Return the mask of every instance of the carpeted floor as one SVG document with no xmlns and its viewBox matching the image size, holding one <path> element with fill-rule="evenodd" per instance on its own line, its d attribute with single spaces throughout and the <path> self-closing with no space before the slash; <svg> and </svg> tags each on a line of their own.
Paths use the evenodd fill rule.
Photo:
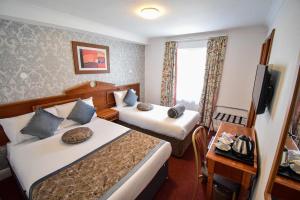
<svg viewBox="0 0 300 200">
<path fill-rule="evenodd" d="M 180 159 L 171 157 L 169 161 L 169 177 L 162 186 L 154 199 L 158 200 L 181 200 L 192 199 L 193 194 L 194 180 L 195 182 L 194 173 L 194 162 L 193 149 L 191 144 L 184 156 Z M 18 200 L 22 199 L 16 183 L 13 178 L 9 178 L 0 182 L 0 200 Z M 200 183 L 196 197 L 196 199 L 205 199 L 205 192 L 206 184 L 201 185 Z"/>
<path fill-rule="evenodd" d="M 194 166 L 194 154 L 193 149 L 191 144 L 181 159 L 171 157 L 169 160 L 169 177 L 162 186 L 156 196 L 154 200 L 185 200 L 192 199 L 195 181 Z M 198 185 L 196 197 L 195 199 L 200 200 L 206 200 L 206 184 L 203 183 Z"/>
<path fill-rule="evenodd" d="M 21 200 L 22 198 L 22 196 L 18 189 L 17 185 L 15 181 L 12 177 L 10 177 L 0 182 L 0 200 Z"/>
</svg>

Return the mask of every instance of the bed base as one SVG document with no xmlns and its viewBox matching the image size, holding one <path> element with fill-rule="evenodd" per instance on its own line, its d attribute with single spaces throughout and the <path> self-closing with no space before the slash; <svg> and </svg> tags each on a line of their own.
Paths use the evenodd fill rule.
<svg viewBox="0 0 300 200">
<path fill-rule="evenodd" d="M 164 182 L 168 177 L 168 164 L 166 161 L 161 168 L 159 170 L 151 181 L 146 187 L 140 194 L 136 199 L 137 200 L 150 200 L 154 199 L 155 196 Z"/>
<path fill-rule="evenodd" d="M 126 123 L 126 122 L 118 120 L 115 121 L 115 122 L 126 127 L 142 132 L 147 134 L 161 139 L 167 141 L 171 143 L 172 149 L 172 155 L 179 158 L 183 156 L 187 148 L 188 148 L 192 141 L 192 134 L 195 129 L 197 126 L 197 125 L 193 128 L 189 134 L 183 139 L 185 140 L 181 140 L 171 137 L 160 134 L 147 129 L 144 129 L 134 125 Z"/>
<path fill-rule="evenodd" d="M 9 162 L 8 160 L 9 167 L 12 175 L 17 184 L 17 186 L 21 195 L 22 199 L 25 200 L 29 200 L 29 199 L 26 194 L 26 192 L 22 187 L 16 175 Z"/>
<path fill-rule="evenodd" d="M 152 200 L 155 196 L 164 182 L 168 177 L 168 161 L 166 161 L 158 171 L 150 182 L 146 187 L 138 196 L 136 199 L 137 200 Z M 15 180 L 17 184 L 23 200 L 29 200 L 29 199 L 26 194 L 26 192 L 22 187 L 18 179 L 10 165 L 10 169 Z"/>
</svg>

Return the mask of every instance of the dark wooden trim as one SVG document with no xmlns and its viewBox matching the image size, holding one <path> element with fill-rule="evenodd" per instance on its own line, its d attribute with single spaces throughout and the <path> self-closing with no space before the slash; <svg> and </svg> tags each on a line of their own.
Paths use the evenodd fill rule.
<svg viewBox="0 0 300 200">
<path fill-rule="evenodd" d="M 108 108 L 115 106 L 115 102 L 113 92 L 114 91 L 131 89 L 135 89 L 137 95 L 140 96 L 140 83 L 135 83 L 126 85 L 116 86 L 113 84 L 96 81 L 95 87 L 91 87 L 89 82 L 85 83 L 67 90 L 61 95 L 41 98 L 22 101 L 5 104 L 0 105 L 0 119 L 5 118 L 12 117 L 32 112 L 39 107 L 45 108 L 73 101 L 79 98 L 84 99 L 91 97 L 93 97 L 93 102 L 97 110 L 101 109 Z M 4 145 L 9 141 L 4 132 L 4 131 L 0 125 L 0 145 Z"/>
<path fill-rule="evenodd" d="M 260 59 L 259 65 L 260 64 L 266 65 L 269 64 L 269 60 L 271 52 L 273 41 L 275 33 L 275 29 L 273 29 L 271 33 L 267 38 L 263 44 L 262 43 Z M 247 127 L 251 128 L 252 127 L 255 125 L 256 117 L 256 112 L 255 107 L 252 100 L 251 99 L 251 103 L 250 108 L 248 114 Z"/>
<path fill-rule="evenodd" d="M 253 125 L 255 124 L 256 117 L 256 114 L 253 102 L 252 100 L 251 103 L 250 108 L 248 114 L 247 123 L 246 127 L 250 128 L 254 126 Z"/>
<path fill-rule="evenodd" d="M 269 63 L 269 59 L 271 54 L 272 46 L 273 41 L 275 33 L 275 29 L 273 29 L 271 33 L 264 42 L 261 48 L 260 64 L 261 64 L 265 65 Z"/>
<path fill-rule="evenodd" d="M 271 196 L 274 184 L 274 180 L 275 180 L 280 163 L 281 159 L 281 155 L 283 151 L 286 141 L 289 129 L 296 103 L 297 97 L 299 95 L 300 81 L 300 66 L 299 64 L 297 79 L 294 88 L 294 92 L 285 116 L 284 123 L 283 127 L 281 131 L 279 140 L 279 144 L 277 147 L 274 160 L 271 169 L 267 184 L 265 190 L 265 198 L 267 199 L 271 199 Z"/>
<path fill-rule="evenodd" d="M 268 49 L 266 57 L 266 64 L 269 64 L 269 61 L 272 49 L 273 42 L 275 33 L 275 29 L 273 29 L 270 35 L 267 40 L 268 45 Z"/>
<path fill-rule="evenodd" d="M 93 44 L 81 42 L 73 41 L 71 42 L 72 44 L 73 58 L 75 70 L 75 74 L 88 74 L 105 73 L 109 73 L 110 71 L 110 61 L 109 52 L 109 48 L 108 46 Z M 77 48 L 79 46 L 95 48 L 104 49 L 106 50 L 106 54 L 107 70 L 92 70 L 84 71 L 79 69 L 78 55 Z"/>
</svg>

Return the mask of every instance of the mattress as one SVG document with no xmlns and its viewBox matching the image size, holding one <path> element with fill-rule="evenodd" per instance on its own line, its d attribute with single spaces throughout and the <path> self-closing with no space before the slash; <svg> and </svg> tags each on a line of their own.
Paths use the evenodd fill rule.
<svg viewBox="0 0 300 200">
<path fill-rule="evenodd" d="M 16 145 L 8 144 L 8 159 L 22 187 L 26 191 L 27 197 L 29 194 L 29 189 L 34 182 L 47 175 L 77 160 L 103 145 L 113 140 L 128 131 L 129 129 L 111 122 L 97 118 L 95 118 L 89 123 L 82 127 L 88 127 L 94 131 L 94 135 L 88 140 L 78 145 L 69 145 L 65 144 L 61 141 L 61 137 L 64 132 L 70 129 L 78 126 L 74 126 L 66 129 L 58 130 L 54 136 L 41 140 L 28 141 Z M 169 157 L 171 153 L 171 145 L 168 143 L 164 143 L 144 164 L 111 195 L 108 199 L 134 199 L 147 185 L 152 179 L 156 173 Z"/>
<path fill-rule="evenodd" d="M 199 120 L 200 116 L 198 112 L 189 110 L 185 110 L 183 115 L 179 118 L 175 119 L 168 117 L 167 112 L 169 107 L 162 106 L 153 104 L 153 110 L 147 111 L 139 111 L 136 107 L 136 105 L 131 107 L 127 106 L 123 107 L 112 107 L 119 112 L 119 120 L 126 122 L 126 123 L 134 125 L 144 129 L 147 129 L 154 132 L 174 138 L 179 140 L 183 140 L 192 130 L 195 126 Z"/>
</svg>

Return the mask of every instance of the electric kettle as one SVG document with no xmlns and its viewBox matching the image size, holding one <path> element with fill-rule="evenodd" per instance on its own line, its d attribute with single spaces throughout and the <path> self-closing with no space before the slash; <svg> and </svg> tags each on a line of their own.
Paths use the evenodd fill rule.
<svg viewBox="0 0 300 200">
<path fill-rule="evenodd" d="M 236 140 L 233 145 L 232 148 L 234 152 L 235 153 L 239 156 L 246 157 L 251 156 L 252 152 L 253 145 L 252 140 L 248 137 L 244 135 L 240 135 Z"/>
</svg>

